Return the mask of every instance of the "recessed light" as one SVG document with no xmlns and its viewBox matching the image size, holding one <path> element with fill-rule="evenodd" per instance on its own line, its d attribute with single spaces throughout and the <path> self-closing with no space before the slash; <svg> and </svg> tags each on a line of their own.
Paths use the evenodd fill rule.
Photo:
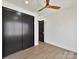
<svg viewBox="0 0 79 59">
<path fill-rule="evenodd" d="M 25 4 L 29 4 L 29 1 L 25 1 Z"/>
</svg>

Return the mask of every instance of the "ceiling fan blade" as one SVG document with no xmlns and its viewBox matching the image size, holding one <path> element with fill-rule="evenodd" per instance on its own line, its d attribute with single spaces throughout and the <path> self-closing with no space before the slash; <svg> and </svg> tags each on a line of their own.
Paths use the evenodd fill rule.
<svg viewBox="0 0 79 59">
<path fill-rule="evenodd" d="M 48 6 L 50 1 L 51 0 L 46 0 L 46 5 Z"/>
<path fill-rule="evenodd" d="M 50 0 L 46 0 L 46 4 L 45 7 L 44 7 L 37 11 L 39 11 L 39 12 L 46 8 L 49 4 Z"/>
<path fill-rule="evenodd" d="M 39 12 L 46 8 L 48 6 L 46 6 L 44 7 L 37 11 L 39 11 Z"/>
<path fill-rule="evenodd" d="M 62 8 L 59 6 L 55 6 L 49 5 L 48 8 L 58 9 Z"/>
</svg>

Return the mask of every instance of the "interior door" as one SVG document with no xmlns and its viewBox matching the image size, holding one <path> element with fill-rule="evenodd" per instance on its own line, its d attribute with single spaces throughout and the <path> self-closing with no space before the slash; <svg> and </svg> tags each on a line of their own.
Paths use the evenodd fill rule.
<svg viewBox="0 0 79 59">
<path fill-rule="evenodd" d="M 44 19 L 43 21 L 39 21 L 39 41 L 45 42 L 44 41 Z"/>
<path fill-rule="evenodd" d="M 22 24 L 21 17 L 21 13 L 17 12 L 13 10 L 8 9 L 3 7 L 2 9 L 3 13 L 2 11 L 3 15 L 3 22 L 2 20 L 3 24 L 3 56 L 6 56 L 13 53 L 22 49 Z"/>
<path fill-rule="evenodd" d="M 34 17 L 26 14 L 22 13 L 22 18 L 23 26 L 22 30 L 23 28 L 23 49 L 29 48 L 30 47 L 34 45 Z"/>
</svg>

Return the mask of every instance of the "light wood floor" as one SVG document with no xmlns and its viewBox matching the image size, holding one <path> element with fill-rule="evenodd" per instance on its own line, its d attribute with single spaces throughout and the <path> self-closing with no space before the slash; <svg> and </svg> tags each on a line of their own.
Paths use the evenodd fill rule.
<svg viewBox="0 0 79 59">
<path fill-rule="evenodd" d="M 32 47 L 28 49 L 15 53 L 4 58 L 5 59 L 77 59 L 77 54 L 73 52 L 65 50 L 66 49 L 59 48 L 46 43 L 42 43 L 42 41 L 38 46 L 34 47 Z"/>
</svg>

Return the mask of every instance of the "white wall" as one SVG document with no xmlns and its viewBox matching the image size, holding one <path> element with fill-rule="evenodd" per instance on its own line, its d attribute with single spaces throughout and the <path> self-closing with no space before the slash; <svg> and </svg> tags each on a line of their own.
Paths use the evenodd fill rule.
<svg viewBox="0 0 79 59">
<path fill-rule="evenodd" d="M 49 43 L 62 48 L 76 52 L 77 50 L 77 44 L 76 46 L 77 42 L 77 34 L 76 36 L 77 26 L 76 28 L 77 24 L 76 26 L 77 22 L 76 24 L 77 20 L 76 17 L 77 19 L 76 15 L 77 17 L 76 12 L 76 7 L 71 7 L 73 8 L 70 8 L 66 10 L 59 12 L 61 13 L 55 13 L 57 14 L 53 13 L 55 14 L 51 14 L 46 17 L 45 26 L 45 34 L 44 32 L 45 38 L 45 42 Z"/>
<path fill-rule="evenodd" d="M 3 1 L 2 6 L 12 9 L 17 11 L 31 15 L 33 15 L 35 17 L 34 22 L 34 40 L 35 44 L 34 42 L 35 46 L 38 45 L 38 19 L 37 21 L 38 17 L 36 16 L 39 16 L 35 13 L 33 13 L 27 10 L 23 9 L 22 8 L 15 5 L 6 1 Z"/>
</svg>

